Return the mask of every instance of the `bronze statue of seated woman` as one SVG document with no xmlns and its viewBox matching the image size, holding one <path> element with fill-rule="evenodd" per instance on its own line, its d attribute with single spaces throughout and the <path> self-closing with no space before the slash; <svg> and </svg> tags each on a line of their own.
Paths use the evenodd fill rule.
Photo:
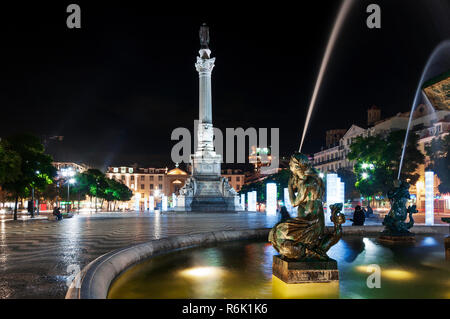
<svg viewBox="0 0 450 319">
<path fill-rule="evenodd" d="M 313 168 L 308 158 L 304 154 L 297 153 L 292 156 L 289 164 L 291 173 L 288 185 L 289 195 L 292 206 L 297 208 L 298 213 L 296 218 L 281 222 L 274 226 L 269 235 L 269 240 L 277 251 L 286 259 L 291 260 L 328 260 L 329 258 L 326 253 L 329 249 L 339 241 L 342 236 L 342 224 L 345 223 L 345 217 L 341 212 L 342 208 L 342 204 L 330 205 L 331 215 L 331 220 L 334 224 L 334 229 L 331 233 L 325 230 L 325 217 L 322 203 L 325 191 L 325 186 L 317 171 Z"/>
</svg>

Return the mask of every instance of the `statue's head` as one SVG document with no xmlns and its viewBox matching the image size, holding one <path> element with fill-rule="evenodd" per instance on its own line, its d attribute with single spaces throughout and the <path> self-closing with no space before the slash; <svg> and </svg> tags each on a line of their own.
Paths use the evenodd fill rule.
<svg viewBox="0 0 450 319">
<path fill-rule="evenodd" d="M 404 181 L 397 181 L 394 185 L 395 188 L 391 191 L 388 192 L 388 198 L 391 200 L 398 201 L 403 199 L 404 200 L 409 200 L 410 198 L 409 187 L 410 189 L 410 184 Z"/>
<path fill-rule="evenodd" d="M 304 173 L 312 167 L 310 162 L 307 156 L 303 154 L 299 153 L 294 153 L 291 157 L 289 165 L 291 172 L 295 175 L 302 177 L 304 176 Z"/>
</svg>

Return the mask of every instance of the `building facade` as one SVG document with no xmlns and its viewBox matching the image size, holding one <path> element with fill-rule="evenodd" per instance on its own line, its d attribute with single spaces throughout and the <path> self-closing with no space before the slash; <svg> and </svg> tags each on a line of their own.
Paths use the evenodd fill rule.
<svg viewBox="0 0 450 319">
<path fill-rule="evenodd" d="M 162 195 L 168 196 L 170 201 L 172 193 L 178 195 L 180 190 L 185 184 L 190 174 L 177 167 L 171 170 L 167 168 L 146 168 L 128 167 L 125 166 L 121 167 L 110 167 L 107 169 L 106 176 L 111 179 L 115 179 L 121 181 L 133 191 L 133 199 L 127 204 L 127 208 L 131 209 L 135 206 L 136 197 L 140 198 L 140 208 L 145 209 L 144 200 L 149 198 L 149 196 L 154 196 L 156 204 L 160 202 Z M 222 170 L 222 177 L 227 178 L 231 186 L 238 192 L 244 183 L 245 176 L 241 170 L 231 169 Z"/>
<path fill-rule="evenodd" d="M 375 122 L 372 126 L 366 129 L 353 125 L 341 139 L 338 146 L 323 149 L 319 152 L 315 153 L 313 159 L 314 167 L 323 173 L 336 172 L 339 168 L 353 170 L 355 162 L 348 159 L 351 143 L 359 136 L 368 137 L 366 136 L 386 135 L 393 131 L 400 130 L 407 130 L 410 114 L 410 112 L 400 113 L 392 117 Z M 430 105 L 425 104 L 421 104 L 414 110 L 409 134 L 415 134 L 419 137 L 418 146 L 419 150 L 425 155 L 426 160 L 424 165 L 420 165 L 417 171 L 420 177 L 416 185 L 411 185 L 410 194 L 416 199 L 416 203 L 420 211 L 424 211 L 425 205 L 425 174 L 426 168 L 429 162 L 425 149 L 430 144 L 433 139 L 441 138 L 450 133 L 450 110 L 434 108 Z M 450 210 L 450 194 L 440 195 L 438 190 L 439 180 L 435 175 L 435 194 L 439 194 L 438 195 L 435 201 L 435 211 L 442 212 Z M 368 112 L 374 112 L 375 111 L 372 107 Z M 368 117 L 373 119 L 377 115 L 373 115 Z"/>
</svg>

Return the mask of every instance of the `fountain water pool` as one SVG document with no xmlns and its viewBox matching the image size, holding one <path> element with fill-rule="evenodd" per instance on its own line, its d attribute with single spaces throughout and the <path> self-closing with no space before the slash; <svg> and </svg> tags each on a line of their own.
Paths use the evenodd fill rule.
<svg viewBox="0 0 450 319">
<path fill-rule="evenodd" d="M 450 298 L 450 268 L 445 260 L 444 245 L 444 234 L 431 236 L 417 236 L 417 242 L 411 246 L 384 247 L 373 238 L 354 236 L 345 237 L 329 251 L 330 257 L 338 261 L 340 274 L 340 284 L 315 284 L 287 285 L 272 276 L 272 258 L 276 253 L 270 244 L 259 241 L 241 241 L 226 243 L 215 246 L 186 249 L 155 257 L 130 268 L 115 280 L 109 291 L 108 298 L 139 298 L 160 299 L 164 298 L 185 299 L 210 298 L 348 298 Z M 381 289 L 370 289 L 367 285 L 367 279 L 370 275 L 368 266 L 374 264 L 381 266 Z"/>
</svg>

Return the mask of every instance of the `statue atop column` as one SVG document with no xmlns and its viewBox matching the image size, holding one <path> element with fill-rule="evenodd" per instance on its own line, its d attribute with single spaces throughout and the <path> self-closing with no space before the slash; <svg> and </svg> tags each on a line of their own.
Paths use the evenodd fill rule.
<svg viewBox="0 0 450 319">
<path fill-rule="evenodd" d="M 201 49 L 209 49 L 210 36 L 209 35 L 209 28 L 206 23 L 202 23 L 204 24 L 200 27 L 199 35 L 200 37 L 200 41 Z"/>
</svg>

